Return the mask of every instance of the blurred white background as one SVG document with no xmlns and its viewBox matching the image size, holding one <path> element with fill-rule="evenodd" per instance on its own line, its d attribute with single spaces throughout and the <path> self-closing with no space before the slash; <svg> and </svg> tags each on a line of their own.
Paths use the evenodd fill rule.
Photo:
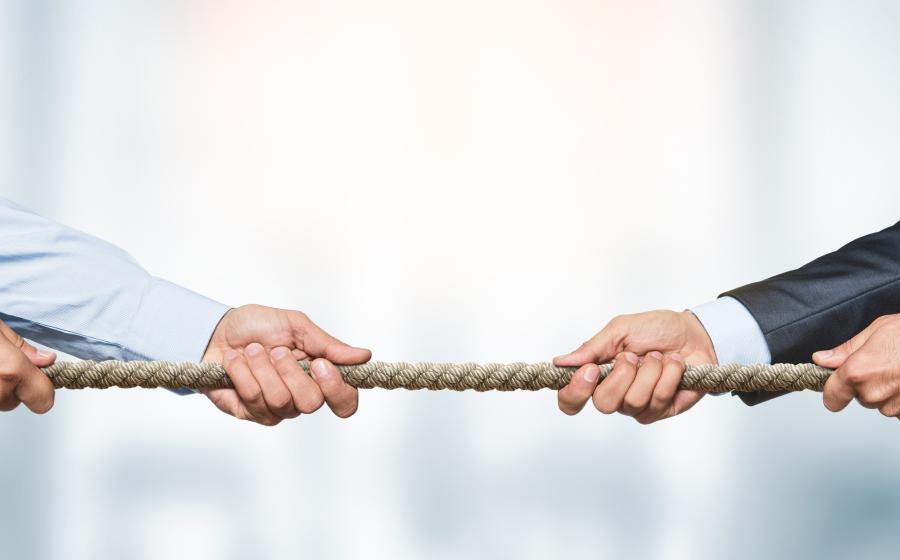
<svg viewBox="0 0 900 560">
<path fill-rule="evenodd" d="M 221 2 L 0 0 L 0 195 L 125 247 L 152 272 L 233 305 L 252 302 L 304 310 L 327 330 L 384 360 L 541 361 L 574 348 L 618 313 L 696 305 L 725 290 L 796 266 L 898 219 L 900 198 L 900 3 L 888 1 L 678 1 L 529 0 Z M 587 410 L 572 419 L 557 411 L 554 394 L 415 393 L 364 391 L 358 415 L 342 422 L 325 411 L 268 429 L 230 419 L 201 397 L 178 397 L 163 391 L 60 392 L 53 412 L 39 418 L 22 409 L 0 417 L 0 557 L 13 559 L 430 558 L 880 558 L 896 556 L 900 518 L 900 425 L 855 405 L 837 416 L 825 411 L 818 394 L 795 394 L 752 409 L 730 396 L 706 399 L 682 417 L 649 427 Z"/>
</svg>

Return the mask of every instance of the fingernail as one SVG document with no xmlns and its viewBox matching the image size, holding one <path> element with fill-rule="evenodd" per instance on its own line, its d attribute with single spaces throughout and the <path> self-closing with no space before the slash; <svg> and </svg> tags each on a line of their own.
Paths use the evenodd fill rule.
<svg viewBox="0 0 900 560">
<path fill-rule="evenodd" d="M 327 375 L 328 371 L 325 361 L 315 361 L 312 365 L 310 370 L 314 378 L 318 378 Z"/>
<path fill-rule="evenodd" d="M 677 353 L 673 353 L 669 355 L 671 359 L 679 362 L 683 362 L 684 360 L 683 356 L 681 354 Z"/>
<path fill-rule="evenodd" d="M 624 355 L 625 359 L 632 364 L 635 365 L 637 364 L 639 360 L 637 355 L 633 353 L 627 351 Z"/>
<path fill-rule="evenodd" d="M 41 349 L 38 349 L 37 354 L 38 357 L 46 359 L 54 356 L 54 352 Z"/>
<path fill-rule="evenodd" d="M 648 355 L 660 361 L 663 357 L 662 353 L 661 353 L 657 351 L 653 351 L 648 354 Z"/>
<path fill-rule="evenodd" d="M 252 356 L 257 355 L 262 351 L 262 346 L 257 343 L 252 343 L 247 346 L 245 350 L 247 354 Z"/>
<path fill-rule="evenodd" d="M 819 360 L 824 360 L 830 358 L 833 354 L 833 350 L 822 350 L 824 351 L 819 351 L 814 353 L 814 358 L 821 359 Z"/>
<path fill-rule="evenodd" d="M 239 354 L 238 352 L 232 349 L 228 349 L 224 354 L 224 359 L 229 361 L 235 359 Z"/>
<path fill-rule="evenodd" d="M 597 366 L 591 365 L 584 370 L 583 376 L 585 380 L 591 383 L 596 382 L 599 377 L 600 370 Z"/>
<path fill-rule="evenodd" d="M 287 356 L 290 351 L 285 347 L 277 347 L 271 351 L 271 355 L 273 359 L 278 360 L 283 358 Z"/>
</svg>

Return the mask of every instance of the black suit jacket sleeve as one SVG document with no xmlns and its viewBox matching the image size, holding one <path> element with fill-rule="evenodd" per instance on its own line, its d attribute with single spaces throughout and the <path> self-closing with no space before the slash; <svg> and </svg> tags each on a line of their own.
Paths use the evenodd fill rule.
<svg viewBox="0 0 900 560">
<path fill-rule="evenodd" d="M 721 294 L 737 299 L 749 310 L 761 328 L 771 353 L 773 363 L 798 363 L 810 361 L 812 352 L 833 347 L 856 335 L 879 316 L 900 312 L 900 222 L 884 230 L 862 237 L 797 269 Z M 748 405 L 756 404 L 784 393 L 737 393 Z"/>
</svg>

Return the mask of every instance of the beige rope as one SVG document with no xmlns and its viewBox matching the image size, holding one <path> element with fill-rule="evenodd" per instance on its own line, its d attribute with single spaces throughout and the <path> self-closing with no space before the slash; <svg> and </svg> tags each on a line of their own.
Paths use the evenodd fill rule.
<svg viewBox="0 0 900 560">
<path fill-rule="evenodd" d="M 559 389 L 567 384 L 576 368 L 554 366 L 549 363 L 528 364 L 519 362 L 506 364 L 370 362 L 362 365 L 338 366 L 344 378 L 350 385 L 361 388 L 453 390 L 500 391 L 520 390 Z M 177 363 L 157 361 L 102 361 L 72 361 L 58 363 L 43 369 L 57 388 L 71 389 L 115 387 L 220 388 L 232 386 L 222 366 L 215 363 Z M 688 366 L 680 384 L 681 388 L 710 392 L 729 391 L 794 391 L 806 389 L 821 391 L 831 371 L 812 364 L 765 364 L 745 365 L 733 364 L 715 365 Z M 605 378 L 612 369 L 612 364 L 602 364 L 600 379 Z M 301 366 L 308 371 L 309 363 L 300 361 Z"/>
</svg>

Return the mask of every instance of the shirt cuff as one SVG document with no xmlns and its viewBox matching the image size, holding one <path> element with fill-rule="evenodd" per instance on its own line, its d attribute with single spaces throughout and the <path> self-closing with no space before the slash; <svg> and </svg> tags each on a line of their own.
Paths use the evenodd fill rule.
<svg viewBox="0 0 900 560">
<path fill-rule="evenodd" d="M 195 362 L 200 361 L 214 330 L 229 307 L 192 291 L 159 278 L 151 277 L 127 336 L 124 350 L 128 359 L 145 360 L 161 360 L 179 362 Z"/>
<path fill-rule="evenodd" d="M 735 299 L 726 296 L 689 309 L 702 324 L 711 339 L 719 364 L 731 363 L 750 364 L 771 362 L 771 354 L 763 333 L 759 325 L 747 309 Z"/>
</svg>

